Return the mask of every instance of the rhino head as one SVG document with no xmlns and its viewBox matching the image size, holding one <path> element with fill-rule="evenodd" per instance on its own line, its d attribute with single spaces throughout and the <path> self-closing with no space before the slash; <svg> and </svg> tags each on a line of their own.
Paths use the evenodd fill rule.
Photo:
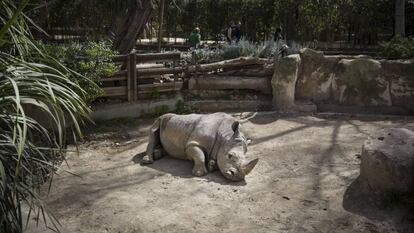
<svg viewBox="0 0 414 233">
<path fill-rule="evenodd" d="M 246 139 L 240 130 L 240 122 L 235 121 L 232 125 L 233 134 L 230 139 L 225 141 L 217 157 L 217 165 L 221 173 L 228 179 L 235 181 L 239 181 L 244 179 L 247 174 L 249 174 L 256 165 L 258 161 L 258 158 L 254 159 L 249 159 L 247 152 L 247 146 L 250 141 Z"/>
</svg>

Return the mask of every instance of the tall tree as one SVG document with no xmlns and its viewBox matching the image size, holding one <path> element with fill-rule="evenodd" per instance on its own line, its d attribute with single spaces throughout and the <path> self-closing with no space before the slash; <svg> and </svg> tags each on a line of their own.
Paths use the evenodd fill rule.
<svg viewBox="0 0 414 233">
<path fill-rule="evenodd" d="M 122 54 L 126 54 L 132 51 L 134 47 L 138 37 L 143 31 L 153 12 L 154 7 L 152 0 L 136 0 L 134 5 L 128 9 L 127 15 L 122 22 L 120 29 L 117 33 L 114 42 L 114 49 L 118 50 Z"/>
</svg>

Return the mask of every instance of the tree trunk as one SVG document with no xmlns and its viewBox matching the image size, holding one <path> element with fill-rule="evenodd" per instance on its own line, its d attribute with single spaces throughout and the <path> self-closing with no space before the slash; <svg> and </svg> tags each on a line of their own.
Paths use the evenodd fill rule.
<svg viewBox="0 0 414 233">
<path fill-rule="evenodd" d="M 113 46 L 115 50 L 117 50 L 122 54 L 128 54 L 133 50 L 136 43 L 138 37 L 144 29 L 147 22 L 148 22 L 153 11 L 153 5 L 152 0 L 136 0 L 134 6 L 129 9 L 127 15 L 124 19 L 121 25 L 122 25 L 115 38 Z"/>
<path fill-rule="evenodd" d="M 159 0 L 161 1 L 160 4 L 159 21 L 158 39 L 158 43 L 157 50 L 159 52 L 161 52 L 161 48 L 163 35 L 162 34 L 163 26 L 164 10 L 165 0 Z"/>
<path fill-rule="evenodd" d="M 404 36 L 405 36 L 405 0 L 396 0 L 395 3 L 395 35 Z"/>
</svg>

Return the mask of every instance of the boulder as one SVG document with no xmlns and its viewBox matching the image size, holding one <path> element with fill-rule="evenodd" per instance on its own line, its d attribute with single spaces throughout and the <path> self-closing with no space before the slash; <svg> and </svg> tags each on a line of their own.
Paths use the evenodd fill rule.
<svg viewBox="0 0 414 233">
<path fill-rule="evenodd" d="M 301 75 L 297 82 L 297 86 L 296 95 L 298 99 L 309 100 L 315 102 L 321 102 L 332 101 L 332 89 L 334 73 L 340 59 L 339 57 L 329 56 L 324 56 L 322 52 L 306 48 L 300 51 L 300 55 L 302 63 Z"/>
<path fill-rule="evenodd" d="M 381 60 L 381 64 L 383 69 L 383 75 L 386 80 L 391 83 L 390 92 L 392 103 L 393 106 L 400 107 L 414 114 L 414 105 L 412 104 L 414 101 L 414 60 Z"/>
<path fill-rule="evenodd" d="M 333 92 L 339 94 L 339 103 L 344 105 L 375 106 L 391 106 L 392 104 L 389 92 L 389 87 L 388 83 L 381 74 L 382 70 L 381 63 L 377 60 L 366 58 L 359 58 L 355 59 L 343 59 L 339 61 L 337 71 L 335 75 L 335 82 L 338 88 Z"/>
<path fill-rule="evenodd" d="M 364 180 L 366 180 L 375 193 L 383 193 L 387 192 L 402 193 L 409 193 L 414 191 L 414 132 L 404 128 L 391 128 L 383 130 L 366 140 L 363 146 L 361 157 L 360 177 Z"/>
<path fill-rule="evenodd" d="M 273 103 L 274 109 L 283 111 L 287 110 L 291 110 L 295 105 L 295 94 L 296 82 L 299 75 L 300 69 L 300 64 L 301 60 L 299 55 L 289 55 L 289 56 L 279 59 L 275 61 L 275 67 L 273 76 L 271 81 L 273 92 Z"/>
<path fill-rule="evenodd" d="M 307 101 L 317 105 L 319 109 L 329 109 L 331 105 L 346 108 L 361 109 L 367 112 L 379 112 L 401 114 L 414 113 L 414 64 L 414 60 L 376 60 L 366 56 L 326 56 L 321 52 L 306 48 L 300 51 L 299 55 L 291 55 L 275 61 L 275 68 L 272 80 L 273 96 L 273 105 L 275 110 L 290 111 L 302 111 L 302 106 L 295 101 Z M 313 105 L 312 111 L 317 109 Z"/>
</svg>

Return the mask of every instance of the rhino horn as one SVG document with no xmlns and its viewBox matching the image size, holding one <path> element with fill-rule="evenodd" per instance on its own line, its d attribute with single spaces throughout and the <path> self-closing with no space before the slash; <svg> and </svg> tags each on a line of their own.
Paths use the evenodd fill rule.
<svg viewBox="0 0 414 233">
<path fill-rule="evenodd" d="M 245 175 L 249 174 L 256 165 L 257 164 L 259 159 L 257 158 L 253 160 L 252 160 L 245 165 L 243 165 L 241 171 L 242 169 L 242 171 Z"/>
</svg>

